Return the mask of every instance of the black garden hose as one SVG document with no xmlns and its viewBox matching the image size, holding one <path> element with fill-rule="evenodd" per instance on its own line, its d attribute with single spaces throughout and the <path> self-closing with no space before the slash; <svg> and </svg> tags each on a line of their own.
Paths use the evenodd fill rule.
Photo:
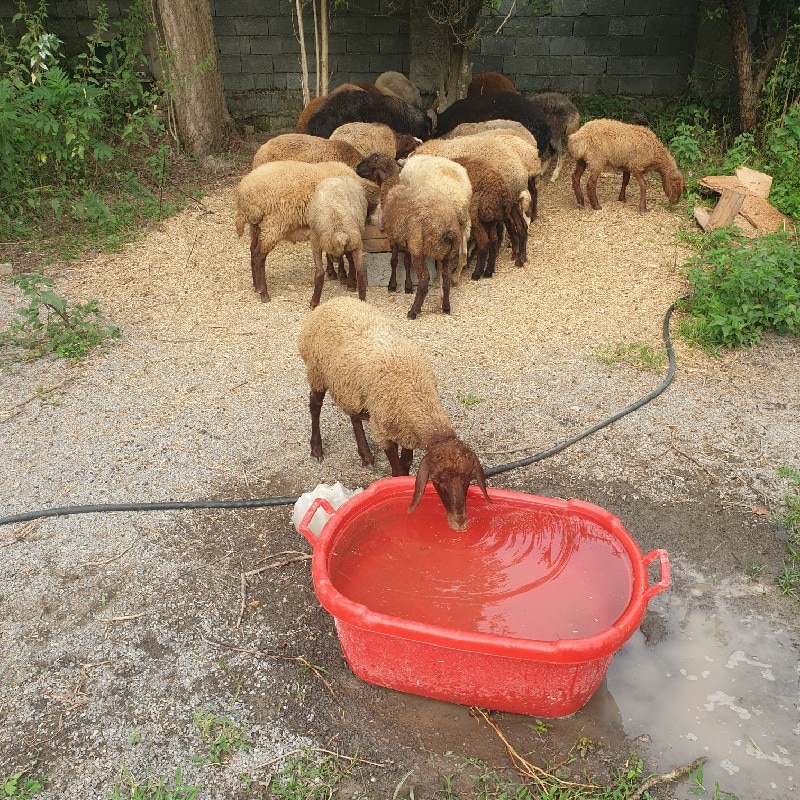
<svg viewBox="0 0 800 800">
<path fill-rule="evenodd" d="M 189 510 L 204 509 L 257 508 L 284 505 L 292 505 L 299 500 L 299 496 L 286 497 L 276 497 L 241 500 L 175 501 L 70 506 L 32 511 L 0 518 L 0 526 L 20 522 L 24 522 L 49 517 L 91 513 L 156 511 L 163 510 Z M 554 455 L 590 435 L 609 425 L 654 399 L 666 390 L 673 380 L 676 369 L 675 357 L 669 333 L 669 322 L 675 307 L 674 303 L 667 309 L 663 322 L 662 333 L 669 364 L 666 376 L 658 386 L 646 395 L 619 411 L 581 431 L 563 442 L 525 458 L 487 469 L 484 474 L 488 478 L 518 468 L 527 466 Z"/>
</svg>

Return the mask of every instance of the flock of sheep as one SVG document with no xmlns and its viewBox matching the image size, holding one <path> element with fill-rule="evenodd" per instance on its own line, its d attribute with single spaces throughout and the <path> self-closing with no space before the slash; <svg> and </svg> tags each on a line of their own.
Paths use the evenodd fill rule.
<svg viewBox="0 0 800 800">
<path fill-rule="evenodd" d="M 507 233 L 514 261 L 520 267 L 526 262 L 528 227 L 537 215 L 537 195 L 542 173 L 553 165 L 550 181 L 557 180 L 565 151 L 576 160 L 572 183 L 578 206 L 584 206 L 581 178 L 588 171 L 587 192 L 592 209 L 600 209 L 595 186 L 603 170 L 622 171 L 621 201 L 632 174 L 640 187 L 639 212 L 646 212 L 645 172 L 658 171 L 669 202 L 677 202 L 686 185 L 670 153 L 650 129 L 603 118 L 580 125 L 579 112 L 566 96 L 551 91 L 523 97 L 506 77 L 494 72 L 475 76 L 465 97 L 441 112 L 424 108 L 418 91 L 403 74 L 388 71 L 373 83 L 346 84 L 310 103 L 299 116 L 295 132 L 269 139 L 254 156 L 251 172 L 240 181 L 236 191 L 236 228 L 240 237 L 249 224 L 253 288 L 265 302 L 269 299 L 265 274 L 266 257 L 280 241 L 310 240 L 315 270 L 310 315 L 300 335 L 299 348 L 307 370 L 312 424 L 311 455 L 321 460 L 320 410 L 326 391 L 350 418 L 363 464 L 374 464 L 361 421 L 370 418 L 374 437 L 387 455 L 394 475 L 409 475 L 414 448 L 426 451 L 418 469 L 412 511 L 430 478 L 444 505 L 450 527 L 462 531 L 467 524 L 466 494 L 473 477 L 487 498 L 483 469 L 474 453 L 456 435 L 439 401 L 434 374 L 422 349 L 405 339 L 393 323 L 367 304 L 362 241 L 368 219 L 383 229 L 391 249 L 389 291 L 396 290 L 399 253 L 404 255 L 406 293 L 413 292 L 412 269 L 417 279 L 416 295 L 407 316 L 414 320 L 420 312 L 431 280 L 426 261 L 435 261 L 442 286 L 441 311 L 450 313 L 450 287 L 457 284 L 473 250 L 475 261 L 472 279 L 492 276 L 503 237 Z M 359 299 L 343 297 L 319 305 L 326 274 L 357 290 Z"/>
</svg>

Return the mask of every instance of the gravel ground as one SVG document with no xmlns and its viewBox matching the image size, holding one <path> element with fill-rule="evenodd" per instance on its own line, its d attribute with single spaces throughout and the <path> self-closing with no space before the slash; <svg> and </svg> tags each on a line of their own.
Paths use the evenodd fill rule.
<svg viewBox="0 0 800 800">
<path fill-rule="evenodd" d="M 315 601 L 304 555 L 309 549 L 289 523 L 290 506 L 261 512 L 165 512 L 79 515 L 0 527 L 0 674 L 0 777 L 22 768 L 51 776 L 42 798 L 106 798 L 124 766 L 137 775 L 172 775 L 179 764 L 204 798 L 256 797 L 242 785 L 241 773 L 263 775 L 282 753 L 329 742 L 337 710 L 324 688 L 298 668 L 298 657 L 339 664 L 338 696 L 358 691 L 342 671 L 332 626 Z M 319 465 L 308 454 L 307 386 L 295 339 L 308 310 L 313 269 L 307 244 L 282 244 L 267 260 L 267 280 L 272 302 L 262 305 L 250 288 L 248 241 L 234 235 L 233 175 L 213 183 L 204 199 L 151 231 L 140 243 L 57 269 L 55 291 L 75 302 L 94 298 L 125 337 L 76 365 L 50 359 L 24 363 L 3 362 L 0 372 L 0 515 L 73 504 L 297 495 L 324 481 L 362 487 L 389 471 L 381 453 L 375 471 L 360 467 L 348 420 L 327 402 L 321 419 L 326 459 Z M 638 342 L 660 351 L 663 314 L 687 288 L 678 268 L 687 255 L 676 242 L 676 231 L 690 224 L 685 214 L 668 208 L 654 183 L 645 216 L 614 200 L 618 178 L 600 181 L 601 212 L 576 210 L 566 167 L 559 183 L 543 185 L 539 220 L 532 226 L 527 267 L 518 270 L 503 253 L 494 279 L 463 283 L 452 292 L 452 315 L 442 315 L 435 287 L 416 322 L 404 317 L 412 298 L 370 286 L 367 299 L 395 319 L 431 353 L 445 409 L 488 468 L 545 449 L 638 399 L 660 382 L 661 374 L 603 362 L 597 355 L 602 346 Z M 672 541 L 649 541 L 664 529 L 641 530 L 642 548 L 662 545 L 711 574 L 740 574 L 751 561 L 768 560 L 767 575 L 779 570 L 782 548 L 747 534 L 786 493 L 777 467 L 800 463 L 800 376 L 797 339 L 769 337 L 755 349 L 711 359 L 676 337 L 677 375 L 669 390 L 643 408 L 538 465 L 497 476 L 491 485 L 583 499 L 657 518 L 664 508 L 706 509 L 708 520 L 737 518 L 740 529 L 732 540 L 703 540 L 694 529 L 674 529 Z M 205 751 L 192 715 L 201 708 L 248 722 L 252 749 L 238 751 L 229 765 L 210 771 L 189 757 Z M 244 607 L 238 578 L 275 552 L 303 561 L 248 580 Z M 7 284 L 0 285 L 0 326 L 5 326 L 23 298 Z M 221 644 L 278 655 L 260 660 L 220 648 Z M 368 797 L 369 779 L 365 787 L 354 784 L 345 796 Z M 329 281 L 322 300 L 346 291 Z M 792 609 L 771 594 L 775 614 Z"/>
</svg>

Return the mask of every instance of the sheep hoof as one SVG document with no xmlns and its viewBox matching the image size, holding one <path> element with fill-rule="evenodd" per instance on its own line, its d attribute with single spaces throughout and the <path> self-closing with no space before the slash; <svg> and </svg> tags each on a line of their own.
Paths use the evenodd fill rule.
<svg viewBox="0 0 800 800">
<path fill-rule="evenodd" d="M 449 315 L 451 310 L 449 305 L 446 306 L 446 308 L 443 304 L 442 308 L 442 312 Z"/>
<path fill-rule="evenodd" d="M 405 288 L 405 292 L 406 294 L 410 294 L 414 291 L 413 287 L 409 287 L 411 288 Z"/>
<path fill-rule="evenodd" d="M 412 308 L 407 314 L 407 318 L 412 320 L 416 319 L 417 315 L 417 314 Z"/>
</svg>

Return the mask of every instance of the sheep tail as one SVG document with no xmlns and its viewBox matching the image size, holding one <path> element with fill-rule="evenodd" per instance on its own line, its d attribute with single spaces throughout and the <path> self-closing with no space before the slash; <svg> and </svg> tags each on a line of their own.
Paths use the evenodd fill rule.
<svg viewBox="0 0 800 800">
<path fill-rule="evenodd" d="M 237 210 L 235 221 L 235 224 L 238 237 L 242 238 L 240 237 L 243 235 L 247 221 L 246 215 L 240 210 Z"/>
</svg>

